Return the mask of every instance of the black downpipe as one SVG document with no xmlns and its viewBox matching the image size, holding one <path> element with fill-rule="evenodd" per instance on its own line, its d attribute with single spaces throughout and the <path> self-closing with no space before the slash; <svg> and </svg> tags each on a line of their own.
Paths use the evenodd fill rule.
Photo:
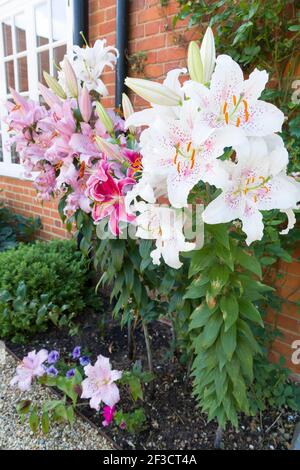
<svg viewBox="0 0 300 470">
<path fill-rule="evenodd" d="M 116 29 L 116 46 L 118 50 L 120 55 L 117 63 L 116 70 L 116 82 L 115 103 L 115 107 L 118 108 L 121 106 L 122 100 L 122 93 L 124 92 L 125 88 L 124 82 L 127 74 L 127 61 L 126 54 L 127 56 L 128 36 L 128 26 L 127 20 L 129 11 L 128 10 L 128 0 L 117 0 Z"/>
<path fill-rule="evenodd" d="M 72 7 L 73 5 L 73 44 L 82 47 L 86 44 L 81 34 L 82 32 L 88 43 L 89 37 L 89 21 L 88 0 L 73 0 Z M 80 245 L 83 238 L 83 233 L 79 229 L 77 237 L 77 247 L 80 251 Z"/>
<path fill-rule="evenodd" d="M 82 37 L 80 33 L 82 32 L 88 43 L 89 37 L 89 21 L 88 0 L 73 0 L 73 44 L 81 47 L 85 45 L 84 39 Z"/>
</svg>

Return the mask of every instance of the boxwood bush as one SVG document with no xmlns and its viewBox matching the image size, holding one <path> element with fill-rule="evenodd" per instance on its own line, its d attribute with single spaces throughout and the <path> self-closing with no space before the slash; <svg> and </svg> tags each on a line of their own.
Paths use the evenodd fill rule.
<svg viewBox="0 0 300 470">
<path fill-rule="evenodd" d="M 21 244 L 15 249 L 0 253 L 0 295 L 0 301 L 0 337 L 8 336 L 12 337 L 19 324 L 21 329 L 26 325 L 27 333 L 45 330 L 45 326 L 49 323 L 55 323 L 54 319 L 58 312 L 64 313 L 64 324 L 68 324 L 68 317 L 70 321 L 74 316 L 82 312 L 86 305 L 88 262 L 77 249 L 74 241 L 59 241 L 55 240 L 50 242 L 37 242 L 31 245 Z M 46 298 L 48 307 L 52 305 L 56 313 L 54 317 L 50 307 L 48 314 L 36 320 L 35 315 L 27 315 L 29 309 L 24 307 L 28 303 L 32 302 L 36 303 L 34 311 L 38 311 L 41 306 L 44 311 L 43 303 Z M 20 298 L 20 285 L 26 290 L 26 295 L 22 297 L 23 307 L 18 310 L 20 317 L 20 323 L 16 319 L 17 312 L 13 307 L 15 299 Z M 14 327 L 8 330 L 7 326 L 12 310 L 14 314 Z M 58 317 L 56 324 L 60 325 Z"/>
</svg>

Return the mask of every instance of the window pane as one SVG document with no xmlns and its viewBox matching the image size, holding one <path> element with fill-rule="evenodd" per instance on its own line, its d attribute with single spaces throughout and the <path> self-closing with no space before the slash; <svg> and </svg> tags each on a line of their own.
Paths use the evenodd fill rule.
<svg viewBox="0 0 300 470">
<path fill-rule="evenodd" d="M 66 37 L 66 26 L 67 22 L 66 11 L 66 0 L 52 0 L 52 29 L 53 41 L 64 40 Z"/>
<path fill-rule="evenodd" d="M 16 150 L 16 144 L 13 144 L 11 147 L 11 162 L 14 163 L 19 164 L 20 162 L 20 158 L 18 152 Z"/>
<path fill-rule="evenodd" d="M 54 63 L 56 66 L 54 66 L 54 74 L 57 79 L 57 71 L 58 73 L 57 67 L 58 65 L 59 67 L 60 62 L 62 62 L 67 51 L 66 46 L 67 45 L 62 45 L 64 46 L 57 47 L 53 49 L 53 57 Z"/>
<path fill-rule="evenodd" d="M 0 162 L 3 162 L 3 149 L 2 140 L 2 136 L 0 133 Z"/>
<path fill-rule="evenodd" d="M 12 29 L 11 20 L 10 19 L 6 20 L 2 23 L 2 29 L 4 48 L 4 56 L 8 56 L 13 54 L 12 37 Z"/>
<path fill-rule="evenodd" d="M 21 52 L 26 50 L 26 43 L 25 22 L 25 15 L 22 13 L 16 16 L 15 17 L 15 26 L 16 40 L 16 44 L 17 52 Z"/>
<path fill-rule="evenodd" d="M 41 46 L 49 43 L 49 19 L 47 3 L 42 3 L 35 8 L 35 14 L 36 34 L 36 38 L 37 46 Z"/>
<path fill-rule="evenodd" d="M 27 58 L 25 57 L 18 59 L 18 69 L 19 87 L 19 91 L 21 92 L 28 91 L 28 75 L 27 62 Z"/>
<path fill-rule="evenodd" d="M 43 72 L 45 71 L 49 73 L 50 72 L 49 61 L 49 51 L 48 50 L 38 53 L 38 77 L 39 81 L 45 85 L 46 85 L 45 80 L 44 82 Z"/>
<path fill-rule="evenodd" d="M 15 88 L 14 66 L 14 65 L 13 61 L 9 61 L 5 63 L 6 78 L 7 88 L 7 93 L 11 92 L 9 90 L 10 87 Z"/>
</svg>

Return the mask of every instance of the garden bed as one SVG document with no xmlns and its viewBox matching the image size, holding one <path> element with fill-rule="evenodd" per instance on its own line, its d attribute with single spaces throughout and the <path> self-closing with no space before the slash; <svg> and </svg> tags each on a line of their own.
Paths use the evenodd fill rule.
<svg viewBox="0 0 300 470">
<path fill-rule="evenodd" d="M 168 326 L 160 323 L 158 328 L 150 329 L 152 344 L 155 373 L 154 390 L 152 394 L 150 386 L 146 387 L 144 405 L 146 415 L 148 419 L 147 429 L 140 434 L 132 435 L 114 426 L 104 429 L 105 433 L 119 446 L 124 449 L 191 449 L 212 449 L 214 445 L 216 426 L 214 422 L 207 424 L 206 416 L 197 411 L 196 403 L 192 396 L 192 389 L 191 384 L 186 375 L 186 369 L 175 356 L 171 361 L 168 355 L 171 338 L 171 333 Z M 100 354 L 110 356 L 114 369 L 127 369 L 131 367 L 131 363 L 127 355 L 127 336 L 125 330 L 121 331 L 119 326 L 112 322 L 106 323 L 105 331 L 101 334 L 99 327 L 100 314 L 90 312 L 80 317 L 80 334 L 75 337 L 70 337 L 67 330 L 58 330 L 54 328 L 46 333 L 39 335 L 25 345 L 19 345 L 10 343 L 6 344 L 20 359 L 31 350 L 46 347 L 49 351 L 54 349 L 62 352 L 70 352 L 77 344 L 89 351 L 93 360 Z M 280 412 L 272 410 L 254 418 L 241 417 L 238 431 L 230 427 L 226 430 L 222 445 L 223 449 L 289 449 L 293 434 L 294 426 L 300 416 L 296 413 L 287 409 Z M 136 334 L 137 350 L 136 358 L 142 360 L 143 368 L 147 368 L 147 362 L 143 334 L 137 330 Z M 81 412 L 95 424 L 101 426 L 103 418 L 88 406 L 80 408 Z M 124 393 L 118 406 L 127 411 L 131 407 Z"/>
</svg>

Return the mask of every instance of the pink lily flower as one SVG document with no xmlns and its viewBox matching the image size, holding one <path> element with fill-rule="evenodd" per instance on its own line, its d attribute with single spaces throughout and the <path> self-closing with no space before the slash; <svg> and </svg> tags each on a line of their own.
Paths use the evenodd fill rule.
<svg viewBox="0 0 300 470">
<path fill-rule="evenodd" d="M 120 399 L 119 389 L 115 383 L 118 380 L 122 377 L 122 371 L 112 370 L 109 358 L 99 355 L 94 366 L 90 365 L 90 364 L 83 368 L 87 378 L 82 383 L 82 393 L 81 398 L 90 399 L 90 407 L 98 411 L 100 407 L 100 403 L 103 402 L 108 406 L 112 408 Z"/>
<path fill-rule="evenodd" d="M 127 214 L 125 206 L 125 201 L 126 187 L 134 185 L 136 182 L 133 178 L 127 177 L 120 180 L 114 179 L 109 172 L 110 168 L 107 162 L 103 162 L 97 173 L 91 176 L 87 182 L 87 195 L 95 202 L 92 213 L 92 216 L 95 222 L 99 222 L 106 217 L 109 217 L 109 227 L 112 233 L 116 236 L 120 234 L 119 225 L 120 221 L 132 223 L 135 219 L 135 216 Z"/>
<path fill-rule="evenodd" d="M 30 388 L 34 377 L 40 377 L 45 374 L 45 370 L 43 364 L 48 358 L 48 350 L 42 349 L 37 353 L 34 351 L 30 352 L 27 356 L 23 358 L 22 363 L 18 366 L 16 370 L 16 374 L 13 378 L 10 383 L 11 387 L 17 385 L 21 391 L 28 391 Z"/>
</svg>

